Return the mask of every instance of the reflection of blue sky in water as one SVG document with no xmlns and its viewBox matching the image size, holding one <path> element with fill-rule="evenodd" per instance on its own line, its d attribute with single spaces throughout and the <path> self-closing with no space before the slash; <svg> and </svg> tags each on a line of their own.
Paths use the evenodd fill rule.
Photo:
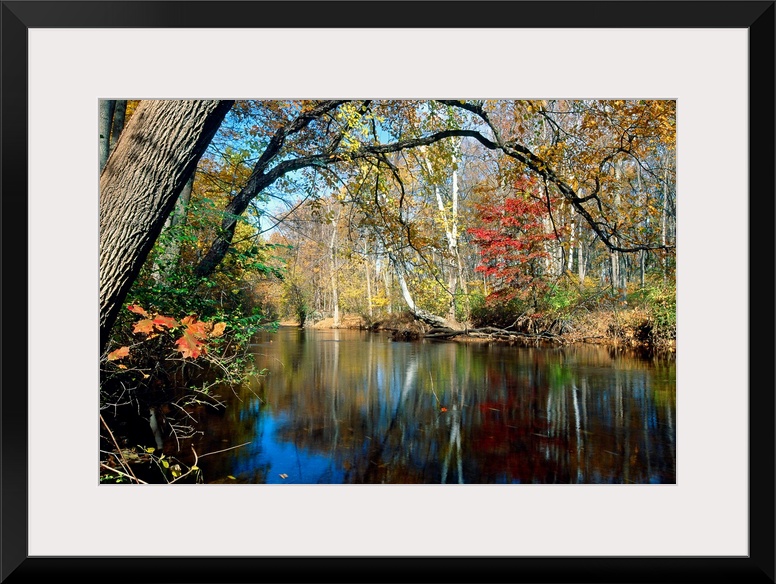
<svg viewBox="0 0 776 584">
<path fill-rule="evenodd" d="M 242 411 L 242 416 L 253 414 L 257 417 L 255 425 L 255 439 L 240 456 L 233 458 L 233 476 L 237 477 L 241 475 L 254 476 L 259 469 L 266 477 L 266 484 L 284 483 L 289 484 L 342 483 L 345 475 L 340 469 L 335 467 L 333 460 L 320 454 L 311 453 L 289 442 L 281 442 L 276 439 L 277 432 L 290 421 L 290 416 L 283 414 L 275 416 L 266 408 L 255 407 L 259 401 Z M 280 476 L 282 474 L 289 475 L 285 479 Z"/>
<path fill-rule="evenodd" d="M 255 345 L 258 358 L 270 370 L 255 393 L 245 392 L 229 414 L 214 417 L 211 429 L 220 442 L 200 447 L 198 451 L 217 451 L 219 444 L 249 444 L 204 460 L 212 477 L 231 475 L 239 482 L 288 484 L 395 483 L 532 483 L 646 483 L 675 482 L 675 365 L 655 364 L 616 354 L 601 347 L 572 347 L 554 350 L 452 343 L 393 343 L 387 336 L 354 331 L 281 329 Z M 230 437 L 230 423 L 240 432 Z"/>
</svg>

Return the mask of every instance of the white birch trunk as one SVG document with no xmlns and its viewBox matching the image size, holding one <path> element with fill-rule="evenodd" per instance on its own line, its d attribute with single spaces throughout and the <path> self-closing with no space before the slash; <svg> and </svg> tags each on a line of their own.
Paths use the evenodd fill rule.
<svg viewBox="0 0 776 584">
<path fill-rule="evenodd" d="M 366 241 L 364 241 L 364 253 L 365 273 L 367 292 L 368 314 L 371 320 L 373 317 L 372 288 L 371 283 L 370 267 L 369 258 L 369 253 L 368 246 Z"/>
<path fill-rule="evenodd" d="M 330 275 L 331 295 L 331 306 L 333 317 L 333 327 L 338 328 L 341 323 L 338 299 L 337 262 L 336 260 L 337 228 L 341 210 L 338 205 L 338 210 L 336 216 L 332 221 L 332 231 L 329 242 Z"/>
</svg>

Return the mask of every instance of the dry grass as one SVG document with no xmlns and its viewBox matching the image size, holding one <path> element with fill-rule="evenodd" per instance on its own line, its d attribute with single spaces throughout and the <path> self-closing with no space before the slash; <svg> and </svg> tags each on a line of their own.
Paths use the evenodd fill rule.
<svg viewBox="0 0 776 584">
<path fill-rule="evenodd" d="M 320 329 L 329 329 L 333 328 L 346 329 L 367 329 L 367 324 L 361 316 L 353 314 L 346 314 L 341 317 L 339 326 L 335 327 L 333 318 L 329 317 L 317 322 L 313 326 L 313 328 Z"/>
<path fill-rule="evenodd" d="M 650 345 L 650 320 L 648 312 L 641 308 L 624 307 L 616 310 L 593 311 L 580 315 L 574 319 L 569 330 L 557 339 L 564 344 L 575 343 L 586 343 L 632 347 L 645 347 Z M 353 314 L 342 315 L 340 329 L 365 329 L 391 331 L 397 339 L 419 339 L 428 331 L 428 327 L 407 312 L 397 312 L 384 315 L 370 326 L 361 316 Z M 492 342 L 492 339 L 461 335 L 454 338 L 455 342 L 481 343 Z M 328 317 L 314 324 L 312 328 L 321 329 L 334 328 L 333 318 Z M 675 351 L 675 342 L 659 347 L 661 350 Z M 285 326 L 298 326 L 298 322 L 290 320 L 280 322 Z"/>
</svg>

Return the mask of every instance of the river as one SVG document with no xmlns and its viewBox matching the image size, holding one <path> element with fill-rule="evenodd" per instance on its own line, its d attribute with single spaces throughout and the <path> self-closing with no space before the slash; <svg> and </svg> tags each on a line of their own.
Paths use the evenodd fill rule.
<svg viewBox="0 0 776 584">
<path fill-rule="evenodd" d="M 204 482 L 315 484 L 370 483 L 415 484 L 558 483 L 676 483 L 675 360 L 641 359 L 623 350 L 590 345 L 555 348 L 527 348 L 497 344 L 431 341 L 393 342 L 387 334 L 353 330 L 281 328 L 275 333 L 261 333 L 253 347 L 257 366 L 267 372 L 236 392 L 221 394 L 228 407 L 218 412 L 206 409 L 196 412 L 203 432 L 192 442 L 199 455 Z"/>
</svg>

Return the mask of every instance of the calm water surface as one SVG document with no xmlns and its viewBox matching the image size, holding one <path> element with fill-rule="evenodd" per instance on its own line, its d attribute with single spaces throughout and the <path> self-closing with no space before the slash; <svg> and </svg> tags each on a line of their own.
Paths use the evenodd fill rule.
<svg viewBox="0 0 776 584">
<path fill-rule="evenodd" d="M 303 330 L 289 327 L 257 338 L 255 361 L 269 372 L 236 396 L 225 394 L 229 404 L 225 412 L 202 412 L 204 433 L 194 444 L 199 454 L 245 445 L 200 459 L 205 482 L 313 484 L 318 483 L 675 483 L 675 361 L 643 360 L 604 347 L 522 348 L 499 345 L 446 342 L 393 342 L 385 334 L 346 330 Z"/>
</svg>

